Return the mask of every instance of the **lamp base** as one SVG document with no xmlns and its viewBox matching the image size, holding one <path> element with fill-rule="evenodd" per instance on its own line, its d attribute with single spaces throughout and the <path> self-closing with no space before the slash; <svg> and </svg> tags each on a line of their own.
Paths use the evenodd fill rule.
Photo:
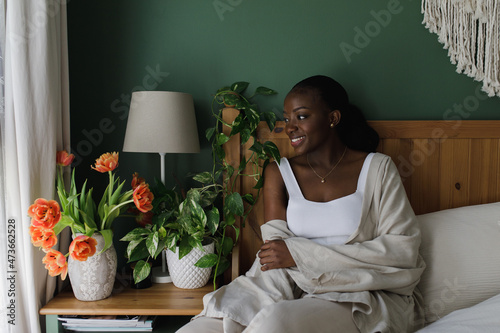
<svg viewBox="0 0 500 333">
<path fill-rule="evenodd" d="M 152 282 L 155 283 L 170 283 L 173 281 L 172 280 L 168 272 L 169 271 L 162 271 L 162 267 L 153 267 L 152 272 Z"/>
</svg>

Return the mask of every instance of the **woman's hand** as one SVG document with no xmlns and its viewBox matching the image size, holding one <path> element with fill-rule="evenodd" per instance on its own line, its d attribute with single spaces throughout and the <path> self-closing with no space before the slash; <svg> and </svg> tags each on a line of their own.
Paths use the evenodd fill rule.
<svg viewBox="0 0 500 333">
<path fill-rule="evenodd" d="M 271 269 L 282 268 L 286 268 L 296 266 L 296 264 L 293 258 L 290 253 L 286 244 L 283 240 L 274 240 L 270 241 L 266 241 L 262 246 L 258 255 L 260 259 L 260 264 L 262 265 L 261 270 L 266 271 Z"/>
</svg>

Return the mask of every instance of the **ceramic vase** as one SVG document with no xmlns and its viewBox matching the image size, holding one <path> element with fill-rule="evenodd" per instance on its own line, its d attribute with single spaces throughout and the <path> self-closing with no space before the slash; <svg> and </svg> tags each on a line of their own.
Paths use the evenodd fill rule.
<svg viewBox="0 0 500 333">
<path fill-rule="evenodd" d="M 113 289 L 117 267 L 117 255 L 113 245 L 102 253 L 100 253 L 104 246 L 105 242 L 103 237 L 100 233 L 95 233 L 91 236 L 97 240 L 96 253 L 85 261 L 72 260 L 71 255 L 68 259 L 68 272 L 73 292 L 76 298 L 81 301 L 95 301 L 104 299 L 110 296 Z"/>
<path fill-rule="evenodd" d="M 193 248 L 186 256 L 179 260 L 179 248 L 177 247 L 175 252 L 167 249 L 167 261 L 168 269 L 174 285 L 179 288 L 186 289 L 193 289 L 200 288 L 206 285 L 209 280 L 212 268 L 200 268 L 195 266 L 195 263 L 203 256 L 210 253 L 214 253 L 214 242 L 203 246 L 205 252 L 197 248 Z"/>
</svg>

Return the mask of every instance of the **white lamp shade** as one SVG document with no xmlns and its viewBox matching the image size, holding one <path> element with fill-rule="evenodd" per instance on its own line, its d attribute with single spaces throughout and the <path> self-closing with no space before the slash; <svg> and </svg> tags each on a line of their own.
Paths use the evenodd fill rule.
<svg viewBox="0 0 500 333">
<path fill-rule="evenodd" d="M 132 93 L 132 96 L 125 137 L 123 151 L 128 152 L 178 153 L 196 153 L 200 151 L 198 135 L 193 100 L 190 94 L 177 92 L 155 91 L 139 91 Z"/>
</svg>

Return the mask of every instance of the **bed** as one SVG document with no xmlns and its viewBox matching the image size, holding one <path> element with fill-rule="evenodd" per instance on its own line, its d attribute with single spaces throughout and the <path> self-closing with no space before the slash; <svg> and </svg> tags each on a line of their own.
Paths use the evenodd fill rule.
<svg viewBox="0 0 500 333">
<path fill-rule="evenodd" d="M 471 326 L 469 330 L 466 322 L 459 325 L 465 332 L 475 328 L 483 332 L 500 327 L 500 316 L 489 316 L 483 319 L 485 312 L 500 313 L 500 295 L 500 289 L 500 121 L 474 121 L 454 120 L 450 121 L 369 121 L 370 125 L 378 132 L 381 139 L 377 151 L 390 156 L 398 167 L 407 195 L 420 223 L 422 231 L 421 253 L 428 265 L 418 286 L 424 296 L 425 322 L 427 331 L 443 332 L 448 331 L 447 320 L 456 323 L 457 316 L 475 325 L 484 323 L 483 327 Z M 239 240 L 233 251 L 231 278 L 235 278 L 249 269 L 261 244 L 260 226 L 264 223 L 262 200 L 259 200 L 241 231 Z M 260 142 L 272 141 L 279 147 L 282 156 L 293 157 L 293 150 L 284 129 L 284 122 L 278 121 L 274 130 L 270 132 L 265 122 L 261 122 L 257 130 Z M 225 144 L 226 155 L 233 166 L 237 167 L 243 157 L 248 157 L 249 143 L 241 145 L 237 136 Z M 254 182 L 247 179 L 237 184 L 243 193 L 253 192 Z M 223 113 L 224 121 L 231 123 L 239 111 L 227 108 Z"/>
</svg>

